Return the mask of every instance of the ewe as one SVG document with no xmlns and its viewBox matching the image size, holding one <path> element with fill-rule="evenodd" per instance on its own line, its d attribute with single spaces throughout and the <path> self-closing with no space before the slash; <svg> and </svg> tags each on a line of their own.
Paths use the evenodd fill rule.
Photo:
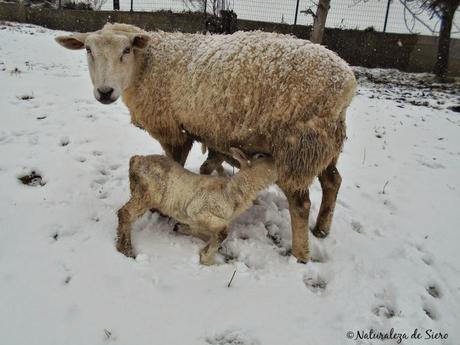
<svg viewBox="0 0 460 345">
<path fill-rule="evenodd" d="M 165 156 L 158 155 L 140 156 L 131 157 L 129 171 L 131 198 L 118 212 L 119 221 L 117 250 L 128 256 L 133 256 L 131 241 L 131 224 L 149 209 L 154 208 L 180 222 L 179 232 L 192 235 L 209 241 L 206 246 L 200 252 L 200 263 L 207 265 L 214 264 L 214 257 L 221 243 L 225 240 L 230 222 L 250 207 L 258 192 L 274 183 L 277 178 L 275 166 L 272 157 L 257 158 L 249 161 L 239 149 L 230 148 L 234 158 L 239 162 L 241 170 L 231 177 L 207 176 L 192 173 L 185 169 L 180 164 Z"/>
<path fill-rule="evenodd" d="M 148 33 L 131 25 L 119 24 L 106 24 L 101 30 L 91 33 L 80 33 L 56 38 L 59 43 L 69 49 L 86 49 L 95 98 L 105 104 L 113 102 L 121 96 L 130 111 L 133 123 L 147 131 L 160 142 L 167 155 L 183 165 L 194 140 L 200 141 L 217 154 L 216 163 L 223 157 L 230 159 L 230 147 L 237 147 L 249 155 L 260 151 L 274 157 L 278 178 L 277 183 L 288 198 L 292 228 L 292 253 L 302 262 L 309 260 L 308 221 L 310 208 L 309 187 L 315 176 L 319 177 L 323 192 L 319 214 L 313 234 L 324 238 L 329 232 L 341 179 L 336 164 L 346 135 L 345 112 L 355 92 L 356 82 L 353 72 L 343 60 L 324 47 L 289 36 L 260 32 L 238 32 L 232 35 L 211 35 L 156 32 Z M 214 169 L 212 165 L 203 169 L 204 173 Z"/>
</svg>

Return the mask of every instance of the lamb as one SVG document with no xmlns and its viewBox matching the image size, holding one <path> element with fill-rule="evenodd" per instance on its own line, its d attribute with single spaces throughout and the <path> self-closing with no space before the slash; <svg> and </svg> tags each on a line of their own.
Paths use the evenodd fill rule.
<svg viewBox="0 0 460 345">
<path fill-rule="evenodd" d="M 310 205 L 309 186 L 317 175 L 323 190 L 322 202 L 313 234 L 323 238 L 329 233 L 341 177 L 336 166 L 346 135 L 345 117 L 356 88 L 355 76 L 347 63 L 326 48 L 291 36 L 260 32 L 238 32 L 232 35 L 211 35 L 157 32 L 148 33 L 134 26 L 122 24 L 106 24 L 101 30 L 91 33 L 80 33 L 57 37 L 59 43 L 69 49 L 86 49 L 95 98 L 103 104 L 112 103 L 120 97 L 130 110 L 132 122 L 145 130 L 159 141 L 167 155 L 183 165 L 194 141 L 200 141 L 219 156 L 231 160 L 230 147 L 238 147 L 248 155 L 258 152 L 263 152 L 273 157 L 278 175 L 277 183 L 288 199 L 292 231 L 292 253 L 302 264 L 309 259 L 308 229 Z M 204 166 L 203 171 L 209 173 L 213 168 Z"/>
<path fill-rule="evenodd" d="M 234 219 L 250 207 L 258 192 L 272 184 L 276 181 L 277 177 L 273 159 L 269 157 L 256 157 L 249 162 L 243 152 L 235 148 L 231 148 L 232 156 L 239 162 L 241 170 L 231 177 L 209 176 L 194 174 L 183 168 L 180 164 L 165 156 L 160 155 L 134 156 L 130 159 L 129 175 L 131 194 L 131 198 L 118 212 L 119 223 L 117 249 L 127 256 L 133 256 L 131 241 L 131 223 L 149 209 L 154 208 L 180 222 L 178 230 L 182 233 L 196 236 L 208 241 L 207 245 L 200 251 L 200 262 L 205 265 L 210 265 L 214 263 L 214 257 L 220 246 L 227 236 L 229 224 Z"/>
</svg>

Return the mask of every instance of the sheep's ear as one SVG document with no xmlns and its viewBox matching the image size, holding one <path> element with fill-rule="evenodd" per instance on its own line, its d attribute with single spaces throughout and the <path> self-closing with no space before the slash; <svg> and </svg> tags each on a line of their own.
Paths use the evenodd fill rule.
<svg viewBox="0 0 460 345">
<path fill-rule="evenodd" d="M 250 162 L 247 157 L 240 149 L 233 147 L 230 148 L 230 153 L 231 153 L 233 158 L 239 162 L 240 166 L 240 168 L 244 168 L 250 166 Z"/>
<path fill-rule="evenodd" d="M 83 49 L 85 45 L 85 41 L 89 33 L 76 33 L 71 35 L 59 36 L 55 38 L 56 42 L 60 44 L 62 46 L 68 49 L 75 50 Z"/>
<path fill-rule="evenodd" d="M 142 49 L 146 47 L 148 43 L 150 38 L 149 35 L 145 34 L 136 34 L 132 36 L 132 44 L 134 48 Z"/>
</svg>

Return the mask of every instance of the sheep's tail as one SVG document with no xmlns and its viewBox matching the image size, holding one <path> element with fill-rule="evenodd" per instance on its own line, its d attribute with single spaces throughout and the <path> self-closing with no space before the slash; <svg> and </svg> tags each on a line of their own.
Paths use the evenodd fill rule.
<svg viewBox="0 0 460 345">
<path fill-rule="evenodd" d="M 316 128 L 309 127 L 299 130 L 291 132 L 291 135 L 281 137 L 277 140 L 277 144 L 273 149 L 279 180 L 283 185 L 282 187 L 292 191 L 299 190 L 307 190 L 315 177 L 320 173 L 330 164 L 332 160 L 337 158 L 340 153 L 343 143 L 346 137 L 346 129 L 344 119 L 339 118 L 334 123 L 329 123 L 330 119 L 325 119 L 324 123 Z M 280 133 L 286 133 L 281 130 Z"/>
</svg>

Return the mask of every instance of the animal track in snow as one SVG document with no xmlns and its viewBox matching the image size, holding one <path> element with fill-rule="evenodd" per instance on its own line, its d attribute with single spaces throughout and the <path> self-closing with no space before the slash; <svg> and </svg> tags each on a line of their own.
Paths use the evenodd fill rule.
<svg viewBox="0 0 460 345">
<path fill-rule="evenodd" d="M 385 305 L 382 304 L 377 306 L 372 309 L 373 314 L 377 316 L 382 317 L 389 319 L 395 316 L 395 312 L 393 307 Z"/>
<path fill-rule="evenodd" d="M 98 150 L 95 150 L 92 152 L 93 156 L 99 157 L 103 155 L 103 152 Z"/>
<path fill-rule="evenodd" d="M 363 232 L 363 225 L 359 222 L 355 220 L 352 220 L 351 223 L 352 230 L 360 234 L 364 233 Z"/>
<path fill-rule="evenodd" d="M 426 302 L 423 305 L 423 310 L 428 317 L 433 320 L 437 320 L 438 318 L 438 314 L 434 307 L 435 306 L 430 303 Z"/>
<path fill-rule="evenodd" d="M 306 287 L 311 291 L 316 294 L 322 294 L 326 288 L 327 287 L 327 283 L 325 279 L 324 279 L 318 274 L 310 273 L 308 273 L 304 275 L 303 281 Z"/>
<path fill-rule="evenodd" d="M 430 284 L 426 289 L 426 290 L 430 296 L 432 296 L 434 298 L 439 298 L 441 297 L 441 293 L 439 287 L 435 284 Z"/>
<path fill-rule="evenodd" d="M 70 143 L 70 139 L 67 137 L 62 137 L 60 140 L 60 146 L 64 146 L 63 147 L 68 145 Z"/>
<path fill-rule="evenodd" d="M 43 181 L 42 176 L 38 174 L 34 171 L 33 170 L 28 174 L 17 177 L 23 184 L 30 186 L 43 186 L 47 183 Z"/>
</svg>

